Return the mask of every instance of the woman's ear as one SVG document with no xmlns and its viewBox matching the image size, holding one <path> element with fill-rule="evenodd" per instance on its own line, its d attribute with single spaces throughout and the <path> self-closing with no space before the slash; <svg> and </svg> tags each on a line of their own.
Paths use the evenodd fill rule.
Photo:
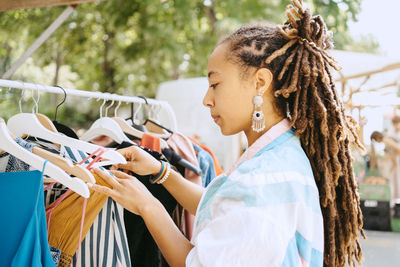
<svg viewBox="0 0 400 267">
<path fill-rule="evenodd" d="M 271 84 L 273 80 L 273 76 L 270 70 L 266 68 L 259 68 L 255 73 L 255 85 L 257 92 L 257 94 L 261 94 L 261 95 L 269 89 Z"/>
</svg>

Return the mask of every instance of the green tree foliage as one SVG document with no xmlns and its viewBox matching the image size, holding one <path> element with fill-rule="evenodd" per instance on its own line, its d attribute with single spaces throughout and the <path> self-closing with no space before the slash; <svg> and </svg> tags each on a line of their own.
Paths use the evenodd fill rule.
<svg viewBox="0 0 400 267">
<path fill-rule="evenodd" d="M 113 93 L 154 97 L 159 82 L 180 78 L 195 77 L 205 75 L 208 56 L 219 39 L 230 32 L 241 24 L 262 21 L 273 23 L 282 23 L 285 19 L 284 10 L 290 0 L 195 0 L 191 1 L 181 0 L 148 0 L 144 1 L 132 0 L 107 0 L 81 4 L 60 28 L 33 54 L 31 64 L 42 70 L 49 66 L 53 66 L 45 81 L 36 75 L 28 74 L 30 70 L 19 71 L 11 78 L 24 80 L 31 79 L 35 82 L 62 84 L 62 79 L 71 73 L 75 74 L 74 78 L 67 78 L 75 88 Z M 0 13 L 0 75 L 19 56 L 62 11 L 66 7 L 50 7 L 38 9 L 13 11 Z M 330 29 L 334 31 L 337 48 L 351 48 L 350 43 L 355 42 L 348 37 L 347 22 L 355 19 L 360 10 L 360 0 L 310 0 L 306 2 L 315 14 L 321 14 L 325 19 Z M 52 103 L 44 113 L 54 113 L 55 97 L 48 97 Z M 69 68 L 63 71 L 62 67 Z"/>
</svg>

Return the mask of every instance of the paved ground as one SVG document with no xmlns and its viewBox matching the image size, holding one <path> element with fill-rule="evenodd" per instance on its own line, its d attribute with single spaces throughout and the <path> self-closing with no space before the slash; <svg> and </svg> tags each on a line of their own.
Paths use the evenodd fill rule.
<svg viewBox="0 0 400 267">
<path fill-rule="evenodd" d="M 366 231 L 367 240 L 362 240 L 361 245 L 363 249 L 364 261 L 363 267 L 400 267 L 400 233 L 391 232 L 373 231 Z"/>
</svg>

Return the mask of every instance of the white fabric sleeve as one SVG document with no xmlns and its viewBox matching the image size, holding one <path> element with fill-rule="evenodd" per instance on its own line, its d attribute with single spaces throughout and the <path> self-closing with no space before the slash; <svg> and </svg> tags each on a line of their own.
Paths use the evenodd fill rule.
<svg viewBox="0 0 400 267">
<path fill-rule="evenodd" d="M 195 246 L 190 252 L 186 259 L 186 266 L 190 267 L 205 266 L 268 266 L 272 267 L 277 266 L 281 266 L 285 256 L 288 244 L 294 233 L 295 223 L 295 217 L 290 223 L 282 221 L 283 218 L 287 218 L 288 207 L 284 208 L 286 215 L 280 214 L 279 205 L 272 208 L 260 207 L 248 207 L 244 206 L 233 209 L 218 217 L 209 222 L 205 228 L 200 231 L 192 242 Z M 295 212 L 296 208 L 293 206 L 290 212 Z M 277 217 L 272 215 L 277 212 Z"/>
</svg>

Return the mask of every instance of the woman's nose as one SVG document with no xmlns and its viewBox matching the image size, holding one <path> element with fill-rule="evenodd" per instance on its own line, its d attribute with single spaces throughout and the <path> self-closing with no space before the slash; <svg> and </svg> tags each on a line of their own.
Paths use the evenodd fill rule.
<svg viewBox="0 0 400 267">
<path fill-rule="evenodd" d="M 212 93 L 210 89 L 209 88 L 206 94 L 203 99 L 203 105 L 206 107 L 210 108 L 214 106 L 214 102 L 212 97 Z"/>
</svg>

